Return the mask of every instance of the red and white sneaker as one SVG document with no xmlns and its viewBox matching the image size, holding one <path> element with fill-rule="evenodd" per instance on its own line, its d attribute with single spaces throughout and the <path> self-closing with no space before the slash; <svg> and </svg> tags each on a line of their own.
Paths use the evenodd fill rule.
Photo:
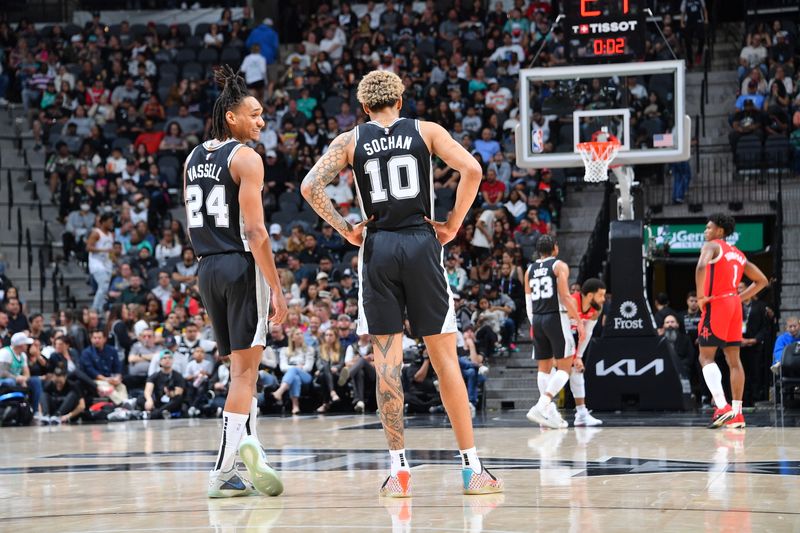
<svg viewBox="0 0 800 533">
<path fill-rule="evenodd" d="M 492 474 L 482 465 L 482 469 L 480 473 L 476 473 L 470 468 L 462 468 L 463 494 L 468 495 L 474 495 L 498 493 L 503 492 L 504 488 L 503 481 Z"/>
<path fill-rule="evenodd" d="M 389 475 L 379 490 L 379 495 L 385 497 L 402 498 L 411 497 L 411 479 L 410 472 L 406 470 L 400 470 L 396 476 Z"/>
<path fill-rule="evenodd" d="M 707 427 L 712 429 L 720 427 L 728 421 L 734 418 L 735 415 L 732 408 L 730 404 L 726 404 L 723 408 L 717 408 L 713 414 L 712 419 L 710 423 Z"/>
<path fill-rule="evenodd" d="M 744 428 L 746 424 L 745 425 L 745 420 L 742 413 L 739 413 L 722 424 L 726 428 Z"/>
</svg>

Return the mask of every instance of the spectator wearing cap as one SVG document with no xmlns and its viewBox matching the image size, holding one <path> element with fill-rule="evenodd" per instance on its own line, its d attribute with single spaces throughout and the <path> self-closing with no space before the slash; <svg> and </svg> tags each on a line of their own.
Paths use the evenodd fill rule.
<svg viewBox="0 0 800 533">
<path fill-rule="evenodd" d="M 150 375 L 147 379 L 143 395 L 137 398 L 137 407 L 149 413 L 151 417 L 170 418 L 175 414 L 180 415 L 182 407 L 186 385 L 185 380 L 182 374 L 173 369 L 173 352 L 166 350 L 161 350 L 158 358 L 159 364 L 159 371 Z"/>
<path fill-rule="evenodd" d="M 264 179 L 267 189 L 277 197 L 287 189 L 294 190 L 294 184 L 288 183 L 289 170 L 283 157 L 279 157 L 279 154 L 274 150 L 267 150 L 265 154 L 266 158 L 265 175 Z"/>
<path fill-rule="evenodd" d="M 510 90 L 506 87 L 501 87 L 496 78 L 489 79 L 489 90 L 486 94 L 486 107 L 505 117 L 505 112 L 509 109 L 513 100 L 513 96 Z"/>
<path fill-rule="evenodd" d="M 336 324 L 339 341 L 343 349 L 345 349 L 352 344 L 358 342 L 358 337 L 352 328 L 353 326 L 351 317 L 347 314 L 343 313 L 338 315 Z"/>
<path fill-rule="evenodd" d="M 455 255 L 449 254 L 445 262 L 447 276 L 450 287 L 453 292 L 461 292 L 465 287 L 468 277 L 466 272 L 459 264 L 458 259 Z"/>
<path fill-rule="evenodd" d="M 258 44 L 260 48 L 260 52 L 263 56 L 267 64 L 272 64 L 276 62 L 279 51 L 279 35 L 273 27 L 273 22 L 271 18 L 265 18 L 260 25 L 254 28 L 246 40 L 245 45 L 250 50 L 254 44 Z"/>
<path fill-rule="evenodd" d="M 339 279 L 339 284 L 342 292 L 342 296 L 345 300 L 358 298 L 358 290 L 354 282 L 352 270 L 346 267 L 343 271 Z"/>
<path fill-rule="evenodd" d="M 271 242 L 271 246 L 273 253 L 277 253 L 286 249 L 287 241 L 286 237 L 282 235 L 282 229 L 280 225 L 281 224 L 273 223 L 269 227 L 269 231 Z"/>
<path fill-rule="evenodd" d="M 27 389 L 31 395 L 31 403 L 37 419 L 41 417 L 41 412 L 42 382 L 38 376 L 32 376 L 28 365 L 27 350 L 35 341 L 24 332 L 17 332 L 10 338 L 10 345 L 0 348 L 0 386 L 19 387 Z"/>
<path fill-rule="evenodd" d="M 86 409 L 86 404 L 81 392 L 78 382 L 68 379 L 68 373 L 65 367 L 58 366 L 53 369 L 52 377 L 45 386 L 42 404 L 43 420 L 50 424 L 57 424 L 68 423 L 76 419 Z"/>
<path fill-rule="evenodd" d="M 321 234 L 318 240 L 318 245 L 324 253 L 332 257 L 340 258 L 344 250 L 346 245 L 339 233 L 334 231 L 332 227 L 327 222 L 323 222 Z"/>
</svg>

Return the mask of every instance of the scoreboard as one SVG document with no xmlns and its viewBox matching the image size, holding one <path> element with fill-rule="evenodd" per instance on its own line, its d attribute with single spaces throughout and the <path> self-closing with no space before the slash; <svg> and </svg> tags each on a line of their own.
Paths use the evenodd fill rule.
<svg viewBox="0 0 800 533">
<path fill-rule="evenodd" d="M 644 59 L 646 34 L 645 0 L 566 0 L 564 4 L 565 12 L 564 27 L 567 40 L 568 57 L 573 63 L 596 63 L 640 61 Z"/>
</svg>

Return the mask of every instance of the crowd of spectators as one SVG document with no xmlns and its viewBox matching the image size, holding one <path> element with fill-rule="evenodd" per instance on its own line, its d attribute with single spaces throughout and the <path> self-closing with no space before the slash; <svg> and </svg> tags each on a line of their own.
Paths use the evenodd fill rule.
<svg viewBox="0 0 800 533">
<path fill-rule="evenodd" d="M 360 17 L 347 2 L 335 8 L 323 2 L 313 14 L 303 14 L 300 42 L 281 55 L 273 20 L 254 21 L 247 7 L 236 21 L 227 8 L 215 24 L 105 24 L 97 13 L 84 27 L 54 25 L 38 30 L 30 23 L 0 23 L 0 98 L 23 103 L 36 147 L 46 153 L 46 176 L 63 225 L 63 259 L 86 267 L 95 292 L 90 308 L 62 311 L 48 322 L 48 338 L 33 339 L 30 358 L 51 348 L 66 358 L 68 377 L 78 371 L 83 398 L 111 397 L 111 404 L 138 410 L 213 416 L 222 405 L 227 384 L 227 362 L 211 347 L 213 336 L 196 287 L 197 262 L 181 223 L 169 209 L 180 204 L 180 164 L 192 146 L 209 137 L 209 114 L 219 89 L 213 85 L 213 69 L 223 62 L 239 68 L 253 94 L 263 101 L 266 127 L 254 148 L 264 158 L 265 182 L 263 196 L 273 248 L 291 309 L 288 324 L 272 328 L 262 368 L 263 405 L 288 399 L 293 411 L 305 408 L 301 398 L 313 389 L 324 412 L 346 395 L 360 411 L 374 404 L 370 344 L 353 333 L 357 314 L 358 264 L 355 251 L 300 201 L 299 182 L 335 136 L 366 119 L 354 96 L 359 79 L 374 68 L 399 74 L 406 87 L 401 115 L 441 123 L 482 164 L 486 174 L 472 212 L 446 253 L 445 264 L 456 307 L 462 368 L 474 405 L 491 359 L 516 349 L 517 331 L 524 325 L 522 275 L 539 235 L 556 232 L 565 191 L 563 172 L 520 168 L 515 163 L 514 136 L 518 106 L 516 86 L 519 72 L 542 46 L 539 65 L 564 65 L 564 31 L 547 32 L 558 11 L 550 2 L 517 0 L 509 11 L 501 3 L 463 2 L 460 7 L 439 12 L 430 1 L 417 12 L 411 3 L 368 2 Z M 438 410 L 434 375 L 424 352 L 408 334 L 409 387 L 419 389 L 409 409 Z M 453 204 L 459 175 L 437 160 L 433 172 L 437 217 L 443 219 Z M 352 173 L 347 169 L 328 187 L 343 215 L 355 223 L 361 219 Z M 641 119 L 658 119 L 647 109 L 664 110 L 640 79 L 621 88 L 639 103 Z M 665 36 L 673 50 L 682 51 L 678 4 L 661 3 Z M 544 150 L 556 150 L 559 122 L 541 113 L 545 90 L 534 106 L 534 127 L 544 129 Z M 648 59 L 668 59 L 668 47 L 656 36 L 646 42 Z M 46 363 L 32 373 L 43 377 L 53 374 Z M 183 398 L 183 410 L 176 409 L 175 394 Z M 204 356 L 192 348 L 202 340 Z M 15 305 L 6 293 L 3 308 Z"/>
<path fill-rule="evenodd" d="M 730 142 L 735 151 L 746 157 L 749 153 L 760 162 L 761 146 L 765 149 L 767 162 L 789 165 L 789 159 L 784 155 L 792 151 L 794 175 L 800 175 L 800 72 L 797 67 L 800 57 L 797 24 L 789 19 L 776 19 L 769 24 L 762 22 L 755 24 L 748 29 L 739 57 L 737 97 L 735 110 L 731 116 Z"/>
</svg>

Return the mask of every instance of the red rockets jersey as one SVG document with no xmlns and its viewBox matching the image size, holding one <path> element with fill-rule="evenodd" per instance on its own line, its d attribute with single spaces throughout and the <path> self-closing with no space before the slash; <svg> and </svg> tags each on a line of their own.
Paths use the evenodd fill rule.
<svg viewBox="0 0 800 533">
<path fill-rule="evenodd" d="M 579 291 L 572 294 L 571 296 L 576 302 L 581 320 L 585 321 L 598 320 L 600 315 L 601 310 L 597 310 L 590 306 L 589 310 L 585 312 L 583 311 L 582 300 L 582 295 Z M 570 320 L 571 329 L 574 333 L 577 329 L 577 327 L 574 320 Z"/>
<path fill-rule="evenodd" d="M 720 247 L 721 251 L 713 261 L 709 263 L 708 270 L 705 279 L 705 285 L 704 290 L 706 296 L 726 296 L 738 293 L 738 287 L 743 275 L 744 268 L 747 262 L 745 255 L 735 247 L 729 244 L 722 239 L 714 240 Z"/>
</svg>

